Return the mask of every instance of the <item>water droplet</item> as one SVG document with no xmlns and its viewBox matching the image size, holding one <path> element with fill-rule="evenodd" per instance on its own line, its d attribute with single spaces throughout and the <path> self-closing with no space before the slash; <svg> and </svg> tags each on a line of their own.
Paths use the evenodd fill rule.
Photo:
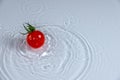
<svg viewBox="0 0 120 80">
<path fill-rule="evenodd" d="M 0 23 L 0 29 L 2 29 L 2 25 Z"/>
</svg>

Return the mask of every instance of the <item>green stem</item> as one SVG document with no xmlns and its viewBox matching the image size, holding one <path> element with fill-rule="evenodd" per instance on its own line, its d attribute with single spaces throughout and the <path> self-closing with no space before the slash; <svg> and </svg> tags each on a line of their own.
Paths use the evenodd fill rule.
<svg viewBox="0 0 120 80">
<path fill-rule="evenodd" d="M 34 31 L 35 31 L 35 27 L 28 23 L 26 23 L 27 25 L 26 27 L 23 23 L 23 26 L 27 32 L 28 33 L 20 33 L 24 35 L 25 35 Z"/>
</svg>

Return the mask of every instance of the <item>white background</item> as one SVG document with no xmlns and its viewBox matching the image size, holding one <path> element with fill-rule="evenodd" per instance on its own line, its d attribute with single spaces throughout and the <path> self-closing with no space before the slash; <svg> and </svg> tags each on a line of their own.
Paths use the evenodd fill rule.
<svg viewBox="0 0 120 80">
<path fill-rule="evenodd" d="M 95 52 L 93 55 L 93 60 L 92 65 L 89 71 L 86 75 L 84 79 L 85 80 L 120 80 L 120 0 L 0 0 L 0 30 L 7 29 L 11 30 L 14 28 L 18 28 L 18 26 L 21 30 L 22 23 L 29 22 L 33 24 L 37 24 L 44 25 L 44 24 L 51 25 L 61 25 L 67 29 L 76 33 L 80 33 L 84 35 L 84 36 L 90 43 L 92 45 Z"/>
</svg>

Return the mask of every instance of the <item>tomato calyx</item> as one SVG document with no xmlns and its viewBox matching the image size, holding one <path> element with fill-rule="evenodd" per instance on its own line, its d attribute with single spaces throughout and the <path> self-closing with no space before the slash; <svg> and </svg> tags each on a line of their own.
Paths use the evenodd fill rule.
<svg viewBox="0 0 120 80">
<path fill-rule="evenodd" d="M 23 24 L 24 27 L 27 32 L 28 33 L 20 33 L 24 35 L 25 35 L 32 32 L 36 30 L 35 27 L 28 23 L 25 23 L 28 25 L 26 26 Z"/>
<path fill-rule="evenodd" d="M 28 23 L 26 23 L 26 25 L 23 24 L 24 27 L 27 32 L 26 33 L 22 33 L 20 34 L 26 35 L 27 33 L 26 39 L 26 43 L 31 47 L 35 49 L 40 48 L 42 45 L 43 47 L 43 45 L 45 41 L 45 34 L 44 36 L 43 32 L 40 31 L 35 29 L 35 27 Z"/>
</svg>

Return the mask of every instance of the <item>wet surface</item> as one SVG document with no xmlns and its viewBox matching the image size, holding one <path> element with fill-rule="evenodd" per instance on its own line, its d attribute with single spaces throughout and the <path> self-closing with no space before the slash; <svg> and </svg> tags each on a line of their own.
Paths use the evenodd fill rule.
<svg viewBox="0 0 120 80">
<path fill-rule="evenodd" d="M 7 33 L 7 32 L 2 35 L 7 37 L 6 38 L 1 37 L 0 41 L 5 44 L 0 47 L 0 54 L 1 60 L 0 65 L 1 70 L 0 70 L 6 79 L 13 80 L 19 77 L 19 80 L 23 79 L 27 79 L 31 80 L 35 79 L 35 80 L 39 79 L 44 80 L 66 80 L 69 76 L 69 80 L 76 80 L 81 78 L 85 75 L 88 70 L 91 63 L 92 55 L 92 50 L 86 39 L 84 39 L 84 37 L 79 34 L 75 34 L 59 27 L 60 26 L 46 26 L 38 28 L 38 29 L 42 31 L 43 31 L 46 37 L 46 41 L 44 46 L 42 48 L 35 50 L 31 48 L 27 45 L 25 40 L 25 36 L 21 36 L 21 34 L 17 34 Z"/>
<path fill-rule="evenodd" d="M 2 0 L 0 2 L 0 80 L 57 80 L 114 80 L 119 79 L 120 67 L 119 59 L 120 55 L 120 40 L 119 36 L 120 32 L 120 9 L 119 0 L 89 0 L 84 1 L 82 0 L 72 1 L 74 0 L 55 0 L 53 1 L 47 0 Z M 46 41 L 45 45 L 41 48 L 36 50 L 31 48 L 27 45 L 25 40 L 25 36 L 23 36 L 18 32 L 24 32 L 22 24 L 26 23 L 27 22 L 36 26 L 40 26 L 42 27 L 36 27 L 44 33 L 46 37 Z M 44 26 L 41 25 L 47 24 Z"/>
</svg>

